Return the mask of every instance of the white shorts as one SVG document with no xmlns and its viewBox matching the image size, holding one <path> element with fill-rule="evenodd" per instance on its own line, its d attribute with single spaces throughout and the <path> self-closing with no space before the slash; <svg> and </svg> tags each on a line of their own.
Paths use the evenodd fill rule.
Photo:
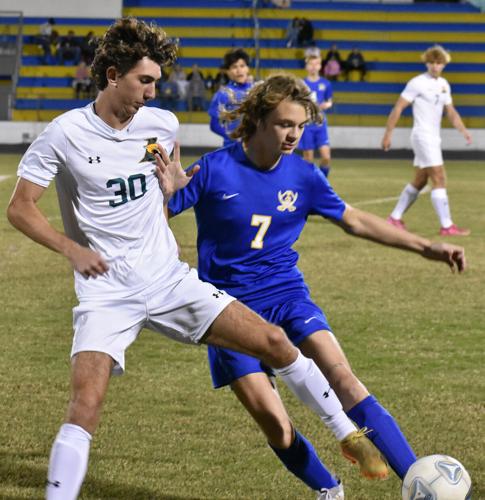
<svg viewBox="0 0 485 500">
<path fill-rule="evenodd" d="M 438 137 L 429 137 L 421 135 L 411 135 L 411 143 L 414 153 L 414 166 L 420 168 L 443 166 L 443 158 L 441 148 L 441 139 Z"/>
<path fill-rule="evenodd" d="M 216 318 L 230 302 L 235 300 L 232 296 L 199 279 L 195 269 L 191 269 L 182 279 L 169 287 L 162 288 L 154 286 L 141 294 L 125 299 L 94 301 L 82 301 L 73 311 L 74 336 L 71 357 L 80 352 L 87 351 L 103 352 L 111 356 L 115 362 L 112 374 L 123 374 L 125 367 L 125 351 L 137 337 L 144 327 L 178 341 L 186 343 L 198 343 Z"/>
</svg>

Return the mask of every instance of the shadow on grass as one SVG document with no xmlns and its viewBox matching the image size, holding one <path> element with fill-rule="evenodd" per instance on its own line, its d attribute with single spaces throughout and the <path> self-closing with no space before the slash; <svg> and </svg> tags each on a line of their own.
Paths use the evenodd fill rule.
<svg viewBox="0 0 485 500">
<path fill-rule="evenodd" d="M 0 456 L 0 496 L 1 500 L 39 499 L 44 498 L 44 490 L 47 472 L 45 467 L 22 463 L 23 460 L 36 460 L 40 458 L 45 458 L 44 454 L 33 452 L 15 454 L 1 451 Z M 80 498 L 87 500 L 91 498 L 112 500 L 202 500 L 201 497 L 163 494 L 156 493 L 146 488 L 123 484 L 119 484 L 108 481 L 90 479 L 88 477 L 82 489 Z M 13 489 L 36 489 L 36 496 L 14 495 L 6 494 L 2 489 L 6 488 Z"/>
</svg>

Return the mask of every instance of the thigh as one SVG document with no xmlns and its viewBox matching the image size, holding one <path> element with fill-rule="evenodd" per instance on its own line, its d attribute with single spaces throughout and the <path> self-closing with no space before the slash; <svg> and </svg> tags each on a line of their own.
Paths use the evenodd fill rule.
<svg viewBox="0 0 485 500">
<path fill-rule="evenodd" d="M 124 299 L 123 300 L 101 301 L 82 301 L 73 311 L 74 335 L 71 356 L 84 352 L 96 352 L 108 354 L 114 361 L 113 368 L 113 374 L 118 375 L 124 373 L 125 359 L 125 351 L 137 337 L 145 321 L 146 315 L 146 308 L 142 299 Z"/>
<path fill-rule="evenodd" d="M 148 319 L 145 326 L 152 330 L 184 343 L 199 343 L 211 325 L 227 306 L 235 300 L 232 296 L 208 283 L 201 281 L 195 269 L 191 269 L 182 279 L 171 287 L 155 290 L 146 297 L 148 313 Z"/>
<path fill-rule="evenodd" d="M 263 311 L 263 317 L 269 321 L 282 327 L 285 332 L 294 345 L 299 346 L 303 340 L 317 331 L 322 330 L 332 331 L 324 312 L 311 300 L 307 293 L 300 293 L 280 306 L 275 307 L 270 311 Z"/>
<path fill-rule="evenodd" d="M 297 351 L 280 328 L 267 322 L 257 314 L 238 301 L 234 301 L 227 306 L 211 325 L 204 339 L 209 344 L 240 352 L 260 359 L 266 364 L 274 368 L 279 368 L 287 366 L 295 360 Z"/>
<path fill-rule="evenodd" d="M 441 149 L 441 143 L 440 139 L 430 137 L 414 135 L 411 138 L 412 147 L 415 155 L 414 162 L 414 166 L 421 168 L 438 167 L 443 165 L 443 159 Z"/>
</svg>

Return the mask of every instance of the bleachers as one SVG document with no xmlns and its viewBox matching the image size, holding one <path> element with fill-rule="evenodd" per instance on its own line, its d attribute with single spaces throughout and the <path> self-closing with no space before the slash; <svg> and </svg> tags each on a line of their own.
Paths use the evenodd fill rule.
<svg viewBox="0 0 485 500">
<path fill-rule="evenodd" d="M 451 83 L 455 104 L 468 127 L 485 128 L 485 15 L 469 4 L 372 4 L 333 2 L 324 3 L 295 1 L 292 9 L 258 8 L 260 24 L 260 77 L 281 69 L 303 76 L 303 49 L 286 48 L 284 34 L 289 21 L 296 16 L 309 18 L 315 27 L 315 40 L 323 54 L 335 42 L 344 58 L 354 45 L 361 49 L 368 63 L 368 74 L 365 82 L 334 82 L 334 112 L 328 117 L 331 125 L 383 126 L 391 107 L 408 79 L 424 70 L 424 65 L 419 62 L 420 54 L 433 43 L 441 43 L 451 52 L 453 60 L 446 69 L 445 76 Z M 164 7 L 156 0 L 125 0 L 124 15 L 133 15 L 163 26 L 170 36 L 180 38 L 179 63 L 188 70 L 195 62 L 206 72 L 217 73 L 223 55 L 230 47 L 243 46 L 254 56 L 254 31 L 250 2 L 242 0 L 163 0 Z M 73 93 L 70 82 L 75 70 L 72 66 L 43 66 L 39 64 L 39 51 L 34 38 L 43 19 L 25 18 L 24 46 L 14 119 L 48 120 L 63 111 L 84 103 L 72 99 Z M 79 37 L 91 30 L 101 35 L 112 20 L 55 19 L 61 36 L 72 28 Z M 179 114 L 182 121 L 207 122 L 205 113 Z M 409 114 L 401 123 L 410 123 Z"/>
</svg>

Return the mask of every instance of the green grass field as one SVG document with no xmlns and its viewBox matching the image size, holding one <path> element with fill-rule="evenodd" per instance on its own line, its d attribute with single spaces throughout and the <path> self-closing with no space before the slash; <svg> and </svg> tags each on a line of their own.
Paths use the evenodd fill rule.
<svg viewBox="0 0 485 500">
<path fill-rule="evenodd" d="M 447 163 L 450 200 L 455 222 L 472 228 L 472 235 L 456 241 L 465 245 L 470 267 L 464 275 L 453 275 L 445 265 L 426 261 L 420 257 L 355 239 L 320 219 L 311 219 L 297 245 L 301 267 L 311 287 L 314 299 L 323 307 L 358 376 L 396 417 L 418 455 L 445 453 L 462 460 L 474 480 L 474 500 L 485 499 L 485 315 L 485 170 L 483 164 L 462 161 Z M 131 500 L 312 499 L 315 495 L 285 470 L 266 445 L 263 437 L 229 390 L 212 390 L 204 349 L 175 343 L 145 331 L 127 353 L 127 374 L 112 381 L 100 427 L 92 444 L 91 459 L 81 498 Z M 69 357 L 71 338 L 71 309 L 76 303 L 68 261 L 17 233 L 2 216 L 0 223 L 1 238 L 0 409 L 0 499 L 42 499 L 50 446 L 61 422 L 68 397 Z M 330 181 L 347 202 L 386 217 L 397 195 L 413 173 L 408 161 L 336 160 Z M 400 500 L 400 481 L 395 477 L 376 483 L 360 478 L 356 469 L 343 459 L 332 436 L 312 413 L 297 402 L 280 383 L 280 389 L 296 427 L 311 439 L 327 465 L 343 479 L 348 500 Z M 405 219 L 410 229 L 435 239 L 438 225 L 427 193 L 420 197 Z M 185 260 L 196 263 L 194 218 L 191 213 L 174 219 L 173 226 Z M 3 214 L 15 181 L 17 155 L 0 156 L 0 204 Z M 56 227 L 62 226 L 53 187 L 41 200 L 41 207 Z"/>
</svg>

